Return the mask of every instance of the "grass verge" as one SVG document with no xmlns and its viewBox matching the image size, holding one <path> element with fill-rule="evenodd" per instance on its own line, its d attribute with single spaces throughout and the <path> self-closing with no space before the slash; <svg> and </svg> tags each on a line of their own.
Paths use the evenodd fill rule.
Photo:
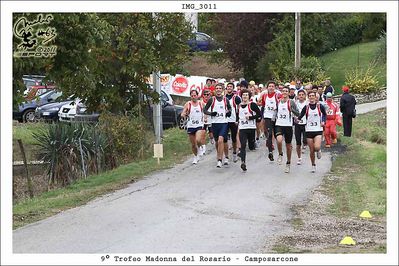
<svg viewBox="0 0 399 266">
<path fill-rule="evenodd" d="M 320 59 L 326 71 L 326 73 L 331 79 L 333 85 L 335 89 L 335 94 L 342 94 L 341 88 L 345 83 L 345 73 L 358 65 L 362 68 L 366 68 L 375 58 L 378 48 L 379 41 L 373 41 L 375 42 L 361 43 L 357 44 L 334 51 L 326 54 L 320 57 Z M 386 64 L 378 64 L 375 70 L 379 73 L 379 85 L 382 87 L 386 86 Z"/>
<path fill-rule="evenodd" d="M 321 185 L 316 188 L 305 205 L 294 205 L 291 209 L 294 215 L 291 221 L 292 231 L 276 239 L 271 249 L 277 253 L 333 253 L 337 254 L 352 253 L 386 253 L 386 169 L 386 108 L 365 114 L 359 115 L 353 122 L 352 138 L 340 137 L 338 143 L 331 148 L 332 162 L 331 172 L 325 176 Z M 350 236 L 356 241 L 356 246 L 343 246 L 338 244 L 346 234 Z M 369 219 L 359 218 L 360 213 L 367 209 L 373 217 Z M 341 136 L 342 136 L 342 128 L 338 128 Z"/>
<path fill-rule="evenodd" d="M 348 147 L 347 153 L 337 158 L 334 162 L 331 170 L 334 174 L 341 177 L 339 182 L 331 186 L 330 193 L 336 201 L 330 207 L 330 212 L 339 217 L 357 217 L 363 210 L 368 210 L 375 216 L 385 216 L 386 212 L 386 180 L 387 176 L 386 161 L 386 121 L 380 118 L 386 117 L 386 109 L 380 109 L 367 114 L 361 115 L 353 121 L 353 133 L 352 138 L 342 137 L 340 142 Z"/>
<path fill-rule="evenodd" d="M 77 182 L 65 188 L 52 190 L 32 199 L 28 199 L 17 203 L 13 206 L 13 229 L 17 228 L 46 218 L 65 210 L 86 204 L 91 200 L 97 197 L 125 187 L 130 183 L 137 181 L 142 177 L 151 173 L 151 172 L 172 167 L 177 163 L 182 162 L 191 151 L 186 132 L 176 128 L 164 130 L 163 148 L 164 152 L 164 158 L 160 160 L 160 165 L 157 164 L 157 160 L 152 158 L 127 164 L 107 172 L 90 176 L 86 179 L 77 181 Z"/>
</svg>

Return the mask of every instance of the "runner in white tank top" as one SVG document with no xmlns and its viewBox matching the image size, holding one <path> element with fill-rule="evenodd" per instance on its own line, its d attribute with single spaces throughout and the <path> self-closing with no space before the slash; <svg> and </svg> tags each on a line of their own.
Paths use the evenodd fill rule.
<svg viewBox="0 0 399 266">
<path fill-rule="evenodd" d="M 212 128 L 213 133 L 215 140 L 215 144 L 217 152 L 217 167 L 220 168 L 222 167 L 222 160 L 223 154 L 225 150 L 225 144 L 223 144 L 227 142 L 227 135 L 228 125 L 227 118 L 231 116 L 232 109 L 228 100 L 223 96 L 224 84 L 220 83 L 215 86 L 215 90 L 216 96 L 212 97 L 207 103 L 203 110 L 204 114 L 211 116 Z M 228 164 L 228 158 L 225 158 L 224 165 Z M 224 155 L 228 157 L 228 153 Z"/>
<path fill-rule="evenodd" d="M 300 165 L 302 164 L 302 159 L 301 157 L 302 153 L 301 149 L 302 150 L 301 146 L 304 145 L 303 148 L 307 144 L 305 127 L 306 123 L 306 117 L 304 117 L 300 120 L 294 121 L 294 132 L 296 143 L 296 150 L 298 158 L 297 164 Z M 306 94 L 305 90 L 301 89 L 299 89 L 297 95 L 296 105 L 297 105 L 299 111 L 301 112 L 302 110 L 308 103 L 306 99 Z M 303 152 L 304 154 L 304 149 Z"/>
<path fill-rule="evenodd" d="M 241 147 L 240 152 L 241 164 L 241 168 L 244 172 L 247 171 L 246 160 L 246 146 L 248 142 L 249 150 L 254 150 L 255 148 L 256 119 L 260 117 L 261 113 L 256 103 L 250 101 L 250 91 L 246 89 L 242 89 L 242 102 L 239 107 L 238 119 L 239 127 L 239 135 Z"/>
<path fill-rule="evenodd" d="M 187 127 L 187 131 L 191 145 L 192 151 L 194 155 L 192 164 L 197 164 L 200 158 L 203 154 L 202 150 L 198 148 L 205 144 L 203 143 L 205 131 L 204 129 L 203 106 L 202 102 L 198 100 L 199 94 L 197 90 L 194 89 L 190 91 L 191 101 L 187 102 L 184 106 L 182 113 L 182 117 L 188 117 Z"/>
<path fill-rule="evenodd" d="M 238 127 L 237 118 L 236 120 L 237 115 L 238 107 L 241 102 L 241 97 L 238 95 L 236 95 L 232 92 L 234 92 L 234 83 L 230 82 L 229 82 L 226 87 L 226 91 L 225 97 L 228 99 L 230 104 L 232 108 L 231 116 L 227 118 L 228 124 L 228 132 L 230 132 L 232 147 L 232 152 L 233 162 L 237 162 L 238 158 L 237 159 L 238 137 L 237 135 L 238 131 Z M 225 148 L 225 154 L 229 154 L 229 149 L 228 144 L 226 141 Z M 228 158 L 227 155 L 226 158 Z"/>
<path fill-rule="evenodd" d="M 307 142 L 309 147 L 310 153 L 310 157 L 312 165 L 312 170 L 313 174 L 316 170 L 315 157 L 315 151 L 317 154 L 317 158 L 320 159 L 321 157 L 321 145 L 323 129 L 324 124 L 326 116 L 327 115 L 324 106 L 317 102 L 316 96 L 316 92 L 310 91 L 308 94 L 309 104 L 305 106 L 302 110 L 300 115 L 298 118 L 299 120 L 306 116 L 306 132 Z"/>
<path fill-rule="evenodd" d="M 281 165 L 283 154 L 282 150 L 282 146 L 283 136 L 286 146 L 287 158 L 285 170 L 285 174 L 290 172 L 290 166 L 292 149 L 292 145 L 291 143 L 293 135 L 293 115 L 298 116 L 299 112 L 294 100 L 289 99 L 289 89 L 287 86 L 282 89 L 282 97 L 277 105 L 277 111 L 275 129 L 275 136 L 277 141 L 277 145 L 279 154 L 277 162 Z"/>
</svg>

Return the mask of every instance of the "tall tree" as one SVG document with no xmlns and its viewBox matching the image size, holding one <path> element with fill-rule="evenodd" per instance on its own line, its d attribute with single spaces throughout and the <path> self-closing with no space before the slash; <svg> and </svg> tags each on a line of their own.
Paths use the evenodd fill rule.
<svg viewBox="0 0 399 266">
<path fill-rule="evenodd" d="M 243 69 L 245 78 L 250 79 L 255 79 L 255 71 L 258 60 L 265 54 L 265 45 L 272 40 L 273 35 L 272 34 L 274 26 L 281 16 L 280 14 L 264 13 L 217 13 L 212 19 L 213 27 L 216 34 L 216 38 L 222 43 L 225 50 L 233 63 L 234 69 Z"/>
<path fill-rule="evenodd" d="M 191 35 L 191 26 L 186 21 L 183 14 L 173 13 L 160 13 L 155 17 L 150 13 L 59 13 L 54 15 L 54 19 L 51 24 L 57 31 L 57 37 L 55 41 L 57 48 L 57 55 L 45 64 L 46 74 L 56 82 L 65 95 L 72 95 L 84 99 L 89 108 L 93 110 L 107 110 L 118 112 L 132 108 L 138 101 L 138 93 L 151 94 L 146 84 L 146 78 L 156 69 L 171 73 L 179 71 L 188 55 L 188 48 L 187 41 Z"/>
</svg>

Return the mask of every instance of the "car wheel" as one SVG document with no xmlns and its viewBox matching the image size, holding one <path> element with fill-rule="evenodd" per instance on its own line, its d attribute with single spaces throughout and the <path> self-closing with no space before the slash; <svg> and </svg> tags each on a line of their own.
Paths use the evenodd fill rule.
<svg viewBox="0 0 399 266">
<path fill-rule="evenodd" d="M 36 122 L 36 118 L 34 109 L 30 109 L 26 110 L 23 114 L 23 121 L 26 122 L 33 123 L 31 122 Z"/>
<path fill-rule="evenodd" d="M 179 124 L 178 125 L 180 129 L 187 129 L 187 118 L 181 117 L 179 114 L 178 120 Z"/>
</svg>

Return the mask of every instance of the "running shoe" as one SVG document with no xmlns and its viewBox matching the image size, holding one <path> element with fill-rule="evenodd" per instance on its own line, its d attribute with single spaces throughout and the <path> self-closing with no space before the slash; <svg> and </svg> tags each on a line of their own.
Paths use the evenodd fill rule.
<svg viewBox="0 0 399 266">
<path fill-rule="evenodd" d="M 196 156 L 194 156 L 192 163 L 193 164 L 197 164 L 198 162 L 198 157 Z"/>
<path fill-rule="evenodd" d="M 274 161 L 273 153 L 271 152 L 269 152 L 268 157 L 270 161 Z"/>
<path fill-rule="evenodd" d="M 229 164 L 229 158 L 226 157 L 224 160 L 224 163 L 222 164 L 227 165 Z"/>
<path fill-rule="evenodd" d="M 285 173 L 289 173 L 290 171 L 290 164 L 286 164 L 285 171 Z"/>
<path fill-rule="evenodd" d="M 217 164 L 218 165 L 215 167 L 220 168 L 222 167 L 222 161 L 218 161 Z"/>
<path fill-rule="evenodd" d="M 246 165 L 243 161 L 243 163 L 241 163 L 241 168 L 244 172 L 247 171 Z"/>
<path fill-rule="evenodd" d="M 277 161 L 280 166 L 282 163 L 283 156 L 281 155 L 279 155 Z"/>
<path fill-rule="evenodd" d="M 317 150 L 317 158 L 320 159 L 321 159 L 322 156 L 321 151 L 320 149 L 318 152 Z"/>
<path fill-rule="evenodd" d="M 238 161 L 237 154 L 233 153 L 233 162 L 236 163 Z"/>
<path fill-rule="evenodd" d="M 313 164 L 311 172 L 314 173 L 316 172 L 316 166 L 314 165 Z"/>
<path fill-rule="evenodd" d="M 205 155 L 206 151 L 206 145 L 203 145 L 201 146 L 202 150 L 202 155 Z"/>
<path fill-rule="evenodd" d="M 297 165 L 301 165 L 302 163 L 302 158 L 298 158 Z"/>
</svg>

